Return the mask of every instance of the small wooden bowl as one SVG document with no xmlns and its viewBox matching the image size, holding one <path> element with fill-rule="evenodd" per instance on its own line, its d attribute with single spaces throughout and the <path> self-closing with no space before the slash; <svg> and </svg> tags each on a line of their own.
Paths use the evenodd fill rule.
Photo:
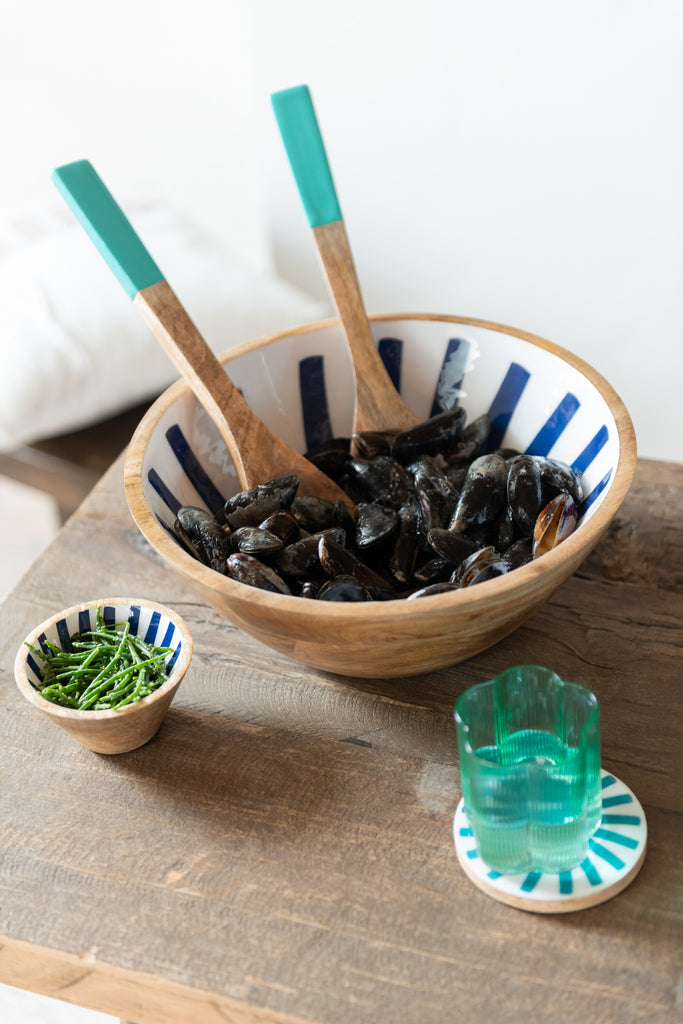
<svg viewBox="0 0 683 1024">
<path fill-rule="evenodd" d="M 409 406 L 421 421 L 459 402 L 470 421 L 487 412 L 494 426 L 495 444 L 556 458 L 572 465 L 581 473 L 586 495 L 577 530 L 557 548 L 509 574 L 464 589 L 418 599 L 352 603 L 317 601 L 259 590 L 219 574 L 191 557 L 174 536 L 173 525 L 178 505 L 196 505 L 215 513 L 239 488 L 234 467 L 215 428 L 184 381 L 172 385 L 147 412 L 129 445 L 125 468 L 126 495 L 131 513 L 141 532 L 168 564 L 207 602 L 252 636 L 294 659 L 331 672 L 360 677 L 410 676 L 448 666 L 473 656 L 511 633 L 581 564 L 609 525 L 629 489 L 637 462 L 634 432 L 627 410 L 610 385 L 583 360 L 547 340 L 501 324 L 452 316 L 414 313 L 370 316 L 371 327 L 380 352 Z M 348 436 L 353 424 L 354 388 L 348 349 L 339 321 L 330 319 L 251 341 L 222 354 L 230 375 L 257 414 L 294 448 L 302 452 L 332 436 Z"/>
<path fill-rule="evenodd" d="M 89 749 L 102 754 L 115 754 L 134 750 L 150 740 L 157 732 L 189 665 L 193 651 L 193 639 L 188 627 L 179 615 L 163 605 L 150 601 L 121 598 L 104 598 L 79 604 L 55 614 L 35 628 L 26 638 L 16 656 L 14 668 L 15 680 L 24 697 L 56 724 Z M 79 711 L 53 704 L 40 695 L 41 669 L 27 644 L 37 648 L 42 647 L 47 639 L 62 649 L 67 637 L 94 627 L 96 608 L 102 608 L 106 623 L 130 622 L 132 631 L 154 645 L 174 648 L 174 653 L 168 657 L 168 679 L 149 696 L 118 710 Z"/>
</svg>

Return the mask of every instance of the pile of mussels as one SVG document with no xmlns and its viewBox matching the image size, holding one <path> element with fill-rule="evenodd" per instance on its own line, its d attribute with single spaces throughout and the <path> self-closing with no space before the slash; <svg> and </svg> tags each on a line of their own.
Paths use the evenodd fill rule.
<svg viewBox="0 0 683 1024">
<path fill-rule="evenodd" d="M 547 457 L 533 456 L 507 448 L 485 454 L 490 427 L 487 415 L 466 424 L 465 410 L 458 408 L 440 414 L 403 433 L 367 432 L 328 442 L 306 453 L 310 460 L 337 483 L 357 505 L 353 517 L 342 500 L 335 504 L 312 496 L 297 496 L 298 478 L 291 474 L 232 496 L 217 517 L 189 505 L 179 508 L 174 530 L 190 552 L 209 567 L 240 582 L 269 591 L 325 600 L 358 601 L 414 598 L 465 587 L 505 574 L 554 548 L 575 529 L 582 492 L 580 478 L 569 466 Z"/>
</svg>

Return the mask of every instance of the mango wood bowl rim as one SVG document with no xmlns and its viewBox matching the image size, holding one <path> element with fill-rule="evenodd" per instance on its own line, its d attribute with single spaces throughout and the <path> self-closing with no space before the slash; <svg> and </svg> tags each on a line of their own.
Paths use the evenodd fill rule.
<svg viewBox="0 0 683 1024">
<path fill-rule="evenodd" d="M 15 681 L 23 696 L 41 711 L 56 718 L 79 720 L 84 724 L 90 722 L 120 721 L 124 718 L 139 713 L 160 700 L 179 685 L 189 666 L 193 655 L 193 637 L 187 624 L 179 613 L 161 603 L 146 599 L 122 597 L 106 597 L 78 603 L 51 615 L 29 633 L 22 642 L 15 659 L 14 668 Z M 150 695 L 120 709 L 100 710 L 81 710 L 64 707 L 46 700 L 29 680 L 26 668 L 27 653 L 26 643 L 35 645 L 40 635 L 45 632 L 57 621 L 76 613 L 105 605 L 116 606 L 142 607 L 156 611 L 172 620 L 181 637 L 181 651 L 167 680 Z"/>
<path fill-rule="evenodd" d="M 400 599 L 357 603 L 314 601 L 297 596 L 266 592 L 233 580 L 214 571 L 183 551 L 157 522 L 145 499 L 142 475 L 142 461 L 153 430 L 166 409 L 191 388 L 182 378 L 169 386 L 147 411 L 134 433 L 126 453 L 124 468 L 124 488 L 131 515 L 143 535 L 168 564 L 181 574 L 191 576 L 202 586 L 221 591 L 226 599 L 259 607 L 262 611 L 315 618 L 321 622 L 337 623 L 342 617 L 350 622 L 371 618 L 379 625 L 404 616 L 416 617 L 431 613 L 457 612 L 468 608 L 475 614 L 486 614 L 486 606 L 501 604 L 513 591 L 532 587 L 539 576 L 561 574 L 563 563 L 578 559 L 577 565 L 591 550 L 621 505 L 630 487 L 635 471 L 637 454 L 635 433 L 630 416 L 622 399 L 602 375 L 580 357 L 546 339 L 523 330 L 487 320 L 447 314 L 409 312 L 370 314 L 371 322 L 411 320 L 439 321 L 488 329 L 518 338 L 557 356 L 588 379 L 607 404 L 614 419 L 619 439 L 619 458 L 603 501 L 586 522 L 555 549 L 508 574 L 459 590 L 422 597 L 415 601 Z M 219 361 L 226 364 L 241 356 L 287 338 L 340 325 L 339 317 L 331 317 L 251 339 L 220 353 Z"/>
</svg>

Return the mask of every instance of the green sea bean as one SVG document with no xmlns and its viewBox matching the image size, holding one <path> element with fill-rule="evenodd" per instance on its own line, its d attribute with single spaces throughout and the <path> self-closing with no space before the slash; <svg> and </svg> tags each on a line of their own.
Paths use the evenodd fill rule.
<svg viewBox="0 0 683 1024">
<path fill-rule="evenodd" d="M 27 644 L 40 664 L 43 676 L 40 692 L 43 697 L 53 703 L 78 710 L 110 710 L 124 707 L 149 695 L 166 681 L 167 675 L 165 663 L 173 648 L 155 646 L 130 633 L 130 622 L 105 625 L 101 611 L 99 607 L 96 612 L 96 625 L 94 629 L 70 637 L 72 650 L 63 650 L 47 639 L 44 643 L 46 651 Z"/>
</svg>

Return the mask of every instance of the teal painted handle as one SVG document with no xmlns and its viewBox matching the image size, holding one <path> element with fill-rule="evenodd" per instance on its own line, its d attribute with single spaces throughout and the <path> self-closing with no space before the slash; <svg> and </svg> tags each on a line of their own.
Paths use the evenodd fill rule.
<svg viewBox="0 0 683 1024">
<path fill-rule="evenodd" d="M 163 280 L 164 276 L 152 258 L 123 212 L 89 161 L 81 160 L 56 168 L 51 178 L 131 299 L 142 289 Z"/>
<path fill-rule="evenodd" d="M 308 87 L 302 85 L 272 94 L 271 99 L 280 131 L 310 226 L 310 228 L 340 220 L 342 216 L 322 138 Z"/>
</svg>

